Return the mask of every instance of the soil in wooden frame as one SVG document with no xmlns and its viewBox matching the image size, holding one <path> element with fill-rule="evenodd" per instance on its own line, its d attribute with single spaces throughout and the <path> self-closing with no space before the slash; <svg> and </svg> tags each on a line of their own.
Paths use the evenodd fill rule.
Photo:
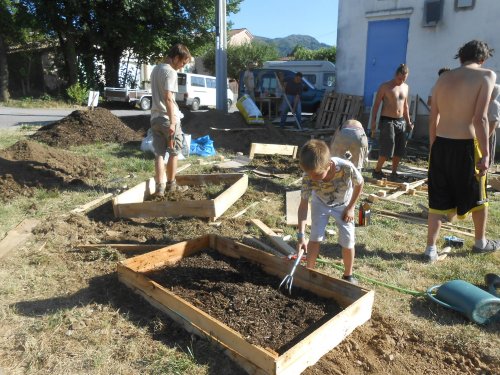
<svg viewBox="0 0 500 375">
<path fill-rule="evenodd" d="M 147 274 L 147 276 L 180 297 L 241 334 L 249 343 L 271 349 L 281 355 L 342 310 L 335 300 L 320 297 L 308 291 L 292 285 L 292 295 L 282 289 L 278 290 L 281 279 L 266 273 L 257 265 L 243 258 L 236 259 L 223 255 L 212 249 L 206 249 L 194 255 L 184 258 L 176 264 L 167 268 Z M 290 260 L 290 270 L 293 265 Z"/>
<path fill-rule="evenodd" d="M 166 191 L 164 196 L 162 197 L 154 195 L 150 196 L 146 201 L 175 201 L 198 200 L 208 200 L 215 199 L 233 184 L 222 182 L 220 183 L 209 184 L 195 185 L 190 185 L 188 190 L 182 192 L 180 191 L 176 191 L 170 192 Z"/>
</svg>

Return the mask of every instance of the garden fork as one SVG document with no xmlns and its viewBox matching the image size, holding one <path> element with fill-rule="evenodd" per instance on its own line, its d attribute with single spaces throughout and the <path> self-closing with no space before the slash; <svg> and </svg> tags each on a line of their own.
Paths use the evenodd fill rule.
<svg viewBox="0 0 500 375">
<path fill-rule="evenodd" d="M 291 296 L 291 290 L 293 282 L 293 275 L 295 271 L 297 266 L 300 262 L 302 258 L 304 251 L 305 250 L 301 249 L 300 250 L 295 261 L 290 273 L 285 276 L 281 282 L 278 288 L 279 290 L 283 284 L 286 290 L 287 288 L 289 293 Z"/>
</svg>

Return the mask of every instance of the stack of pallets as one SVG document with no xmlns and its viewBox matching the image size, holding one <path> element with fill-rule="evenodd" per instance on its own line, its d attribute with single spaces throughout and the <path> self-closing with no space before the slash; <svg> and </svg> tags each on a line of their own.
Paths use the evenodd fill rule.
<svg viewBox="0 0 500 375">
<path fill-rule="evenodd" d="M 315 129 L 335 129 L 348 119 L 358 119 L 361 117 L 363 110 L 363 96 L 358 96 L 333 92 L 329 92 L 325 96 L 322 101 L 317 119 L 315 125 Z"/>
</svg>

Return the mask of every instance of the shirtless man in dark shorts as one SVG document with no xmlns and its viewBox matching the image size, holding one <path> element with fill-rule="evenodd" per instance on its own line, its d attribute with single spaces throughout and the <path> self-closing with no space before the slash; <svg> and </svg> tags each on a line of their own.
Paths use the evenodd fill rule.
<svg viewBox="0 0 500 375">
<path fill-rule="evenodd" d="M 494 51 L 484 42 L 473 40 L 461 47 L 454 58 L 460 58 L 461 66 L 440 76 L 433 91 L 429 124 L 429 134 L 431 150 L 429 162 L 428 180 L 429 205 L 427 246 L 423 257 L 431 263 L 437 259 L 436 243 L 441 225 L 443 215 L 456 215 L 461 219 L 471 212 L 475 230 L 475 243 L 472 250 L 478 253 L 490 253 L 500 249 L 500 241 L 485 239 L 488 210 L 488 203 L 486 195 L 486 174 L 489 164 L 488 122 L 487 113 L 488 105 L 497 76 L 493 71 L 481 67 L 484 62 Z"/>
<path fill-rule="evenodd" d="M 399 180 L 397 169 L 402 156 L 404 155 L 406 144 L 406 140 L 405 131 L 414 128 L 409 116 L 408 101 L 409 88 L 405 82 L 408 76 L 409 72 L 407 65 L 401 64 L 397 69 L 392 80 L 382 83 L 378 89 L 372 110 L 371 131 L 371 137 L 375 138 L 376 120 L 380 105 L 382 105 L 379 128 L 380 128 L 379 144 L 380 146 L 377 164 L 372 174 L 373 177 L 379 179 L 387 176 L 381 171 L 386 160 L 392 157 L 392 173 L 390 178 L 395 181 Z"/>
</svg>

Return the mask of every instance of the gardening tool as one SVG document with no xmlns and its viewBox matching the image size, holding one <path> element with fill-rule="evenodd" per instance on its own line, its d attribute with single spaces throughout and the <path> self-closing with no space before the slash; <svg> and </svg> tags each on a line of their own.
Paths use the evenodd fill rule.
<svg viewBox="0 0 500 375">
<path fill-rule="evenodd" d="M 443 306 L 459 312 L 464 315 L 472 321 L 478 324 L 484 324 L 496 317 L 500 317 L 500 299 L 485 291 L 463 280 L 453 280 L 442 284 L 433 286 L 427 290 L 427 296 L 433 301 Z M 433 293 L 437 288 L 437 292 L 434 295 Z"/>
<path fill-rule="evenodd" d="M 275 76 L 277 80 L 277 84 L 279 85 L 280 89 L 283 94 L 284 100 L 286 101 L 287 105 L 291 112 L 294 119 L 299 130 L 302 130 L 302 128 L 291 105 L 290 101 L 289 101 L 284 88 L 282 86 L 278 76 L 276 72 L 275 75 Z"/>
<path fill-rule="evenodd" d="M 296 269 L 302 258 L 304 251 L 305 250 L 301 249 L 298 254 L 290 273 L 284 277 L 280 284 L 278 288 L 279 289 L 284 285 L 285 289 L 288 289 L 289 294 L 291 294 L 291 290 L 293 282 L 293 275 Z"/>
</svg>

